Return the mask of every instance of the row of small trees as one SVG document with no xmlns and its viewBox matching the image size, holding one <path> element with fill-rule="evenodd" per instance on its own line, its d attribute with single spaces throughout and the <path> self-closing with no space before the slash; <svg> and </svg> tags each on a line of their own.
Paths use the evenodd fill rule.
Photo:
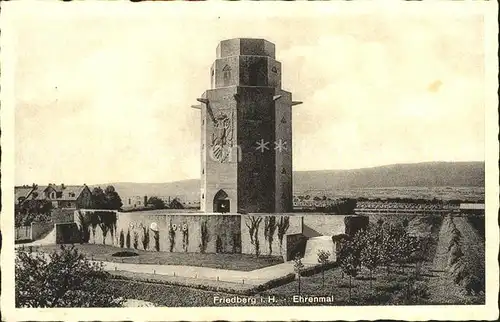
<svg viewBox="0 0 500 322">
<path fill-rule="evenodd" d="M 131 246 L 135 249 L 139 249 L 139 232 L 135 231 L 133 233 L 133 239 L 131 242 L 131 236 L 130 229 L 128 229 L 125 237 L 123 230 L 120 231 L 119 240 L 120 247 L 123 248 L 126 246 L 126 248 L 132 248 Z M 148 250 L 150 246 L 150 232 L 148 227 L 142 226 L 143 232 L 141 240 L 143 249 Z M 153 231 L 153 236 L 155 244 L 154 246 L 156 251 L 160 251 L 159 231 Z M 132 241 L 132 245 L 131 244 Z"/>
<path fill-rule="evenodd" d="M 421 239 L 410 236 L 407 230 L 407 225 L 399 224 L 385 224 L 379 221 L 376 225 L 371 225 L 366 229 L 358 231 L 353 237 L 348 237 L 342 241 L 338 257 L 342 273 L 349 277 L 349 295 L 351 298 L 352 279 L 358 275 L 363 267 L 369 271 L 370 288 L 372 289 L 373 274 L 379 267 L 385 267 L 387 274 L 389 274 L 394 266 L 403 273 L 407 263 L 416 263 L 415 271 L 415 275 L 418 275 L 421 262 L 424 260 L 424 255 L 427 250 L 426 245 Z"/>
<path fill-rule="evenodd" d="M 93 240 L 94 244 L 95 242 L 96 227 L 100 227 L 102 234 L 102 243 L 105 244 L 108 231 L 111 235 L 111 239 L 113 240 L 116 233 L 117 213 L 110 211 L 78 211 L 78 224 L 80 232 L 81 239 L 81 243 L 88 243 L 90 240 L 90 235 L 92 232 Z"/>
<path fill-rule="evenodd" d="M 422 262 L 425 258 L 425 254 L 428 250 L 427 244 L 424 239 L 417 238 L 410 236 L 407 230 L 408 223 L 392 224 L 385 224 L 381 220 L 375 225 L 370 225 L 368 228 L 360 230 L 352 236 L 345 235 L 340 242 L 340 248 L 337 254 L 337 261 L 340 265 L 342 276 L 347 275 L 349 278 L 349 299 L 351 301 L 352 279 L 357 277 L 363 268 L 367 269 L 369 273 L 370 287 L 373 291 L 373 276 L 377 269 L 384 267 L 389 275 L 394 267 L 404 274 L 405 266 L 409 263 L 415 263 L 415 278 L 408 279 L 408 290 L 411 289 L 411 284 L 420 273 L 420 267 Z M 298 286 L 300 294 L 301 283 L 300 276 L 304 266 L 299 256 L 294 259 L 294 268 L 298 276 Z M 317 254 L 318 263 L 325 265 L 329 262 L 330 253 L 326 251 L 320 250 Z M 322 275 L 322 283 L 324 287 L 324 269 L 321 269 Z"/>
<path fill-rule="evenodd" d="M 248 229 L 250 239 L 250 243 L 254 246 L 254 251 L 257 258 L 261 253 L 260 243 L 259 238 L 259 230 L 260 224 L 264 217 L 264 240 L 268 242 L 269 255 L 272 255 L 273 250 L 272 247 L 275 233 L 276 233 L 279 241 L 280 249 L 280 253 L 282 253 L 283 239 L 290 225 L 290 216 L 280 216 L 278 221 L 275 216 L 267 216 L 263 217 L 259 216 L 249 216 L 245 218 L 245 223 Z"/>
<path fill-rule="evenodd" d="M 463 238 L 462 234 L 456 225 L 453 218 L 450 214 L 448 223 L 451 230 L 451 237 L 447 248 L 448 254 L 448 259 L 447 268 L 454 282 L 463 287 L 468 294 L 477 294 L 484 293 L 485 288 L 484 271 L 478 263 L 474 262 L 476 259 L 476 254 L 466 254 L 463 250 Z"/>
</svg>

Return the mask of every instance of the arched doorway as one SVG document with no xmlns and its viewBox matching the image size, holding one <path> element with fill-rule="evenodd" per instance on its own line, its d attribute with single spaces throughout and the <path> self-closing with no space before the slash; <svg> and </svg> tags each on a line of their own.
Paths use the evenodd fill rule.
<svg viewBox="0 0 500 322">
<path fill-rule="evenodd" d="M 213 204 L 213 211 L 216 212 L 221 213 L 225 213 L 230 211 L 230 201 L 228 196 L 226 192 L 222 190 L 220 190 L 215 194 Z"/>
</svg>

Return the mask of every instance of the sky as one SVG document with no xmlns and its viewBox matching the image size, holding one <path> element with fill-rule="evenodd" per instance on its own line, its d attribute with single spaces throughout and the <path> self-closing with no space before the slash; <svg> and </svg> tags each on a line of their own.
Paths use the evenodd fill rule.
<svg viewBox="0 0 500 322">
<path fill-rule="evenodd" d="M 200 125 L 199 111 L 190 107 L 210 85 L 210 67 L 215 58 L 217 43 L 224 39 L 240 37 L 264 38 L 276 44 L 276 59 L 282 62 L 283 88 L 293 93 L 293 99 L 305 102 L 293 108 L 293 169 L 299 170 L 354 169 L 388 164 L 430 161 L 484 161 L 485 123 L 483 20 L 479 15 L 387 13 L 383 14 L 329 12 L 297 15 L 264 14 L 260 11 L 243 11 L 231 14 L 208 12 L 197 15 L 154 8 L 140 13 L 105 15 L 89 11 L 67 11 L 62 14 L 45 14 L 34 11 L 13 17 L 11 27 L 14 34 L 17 62 L 15 66 L 15 184 L 47 183 L 86 184 L 113 182 L 165 182 L 199 177 L 200 169 L 199 151 Z"/>
</svg>

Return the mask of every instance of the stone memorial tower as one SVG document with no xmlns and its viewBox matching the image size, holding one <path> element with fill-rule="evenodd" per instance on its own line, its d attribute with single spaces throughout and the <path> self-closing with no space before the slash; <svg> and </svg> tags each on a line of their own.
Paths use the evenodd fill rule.
<svg viewBox="0 0 500 322">
<path fill-rule="evenodd" d="M 292 101 L 292 94 L 281 89 L 281 63 L 275 59 L 275 45 L 263 39 L 252 39 L 242 38 L 222 41 L 217 48 L 216 59 L 211 68 L 211 88 L 207 90 L 196 100 L 202 104 L 191 106 L 201 110 L 201 212 L 215 213 L 278 213 L 291 211 L 293 206 L 292 183 L 292 106 L 302 103 Z"/>
</svg>

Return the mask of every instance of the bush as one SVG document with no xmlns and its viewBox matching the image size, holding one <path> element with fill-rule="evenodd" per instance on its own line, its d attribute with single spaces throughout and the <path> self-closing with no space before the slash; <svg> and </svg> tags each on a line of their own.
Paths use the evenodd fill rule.
<svg viewBox="0 0 500 322">
<path fill-rule="evenodd" d="M 121 252 L 116 252 L 111 255 L 114 257 L 128 257 L 139 256 L 139 254 L 134 252 L 128 251 L 119 251 Z"/>
<path fill-rule="evenodd" d="M 355 236 L 358 231 L 362 230 L 366 230 L 368 227 L 369 221 L 369 217 L 367 216 L 346 216 L 344 219 L 345 229 L 345 233 L 351 237 Z"/>
<path fill-rule="evenodd" d="M 73 247 L 69 248 L 62 246 L 60 251 L 55 251 L 49 255 L 22 251 L 17 251 L 15 262 L 15 298 L 17 307 L 47 308 L 52 307 L 121 307 L 121 300 L 105 287 L 106 282 L 110 277 L 109 273 L 104 271 L 102 265 L 90 261 Z"/>
</svg>

